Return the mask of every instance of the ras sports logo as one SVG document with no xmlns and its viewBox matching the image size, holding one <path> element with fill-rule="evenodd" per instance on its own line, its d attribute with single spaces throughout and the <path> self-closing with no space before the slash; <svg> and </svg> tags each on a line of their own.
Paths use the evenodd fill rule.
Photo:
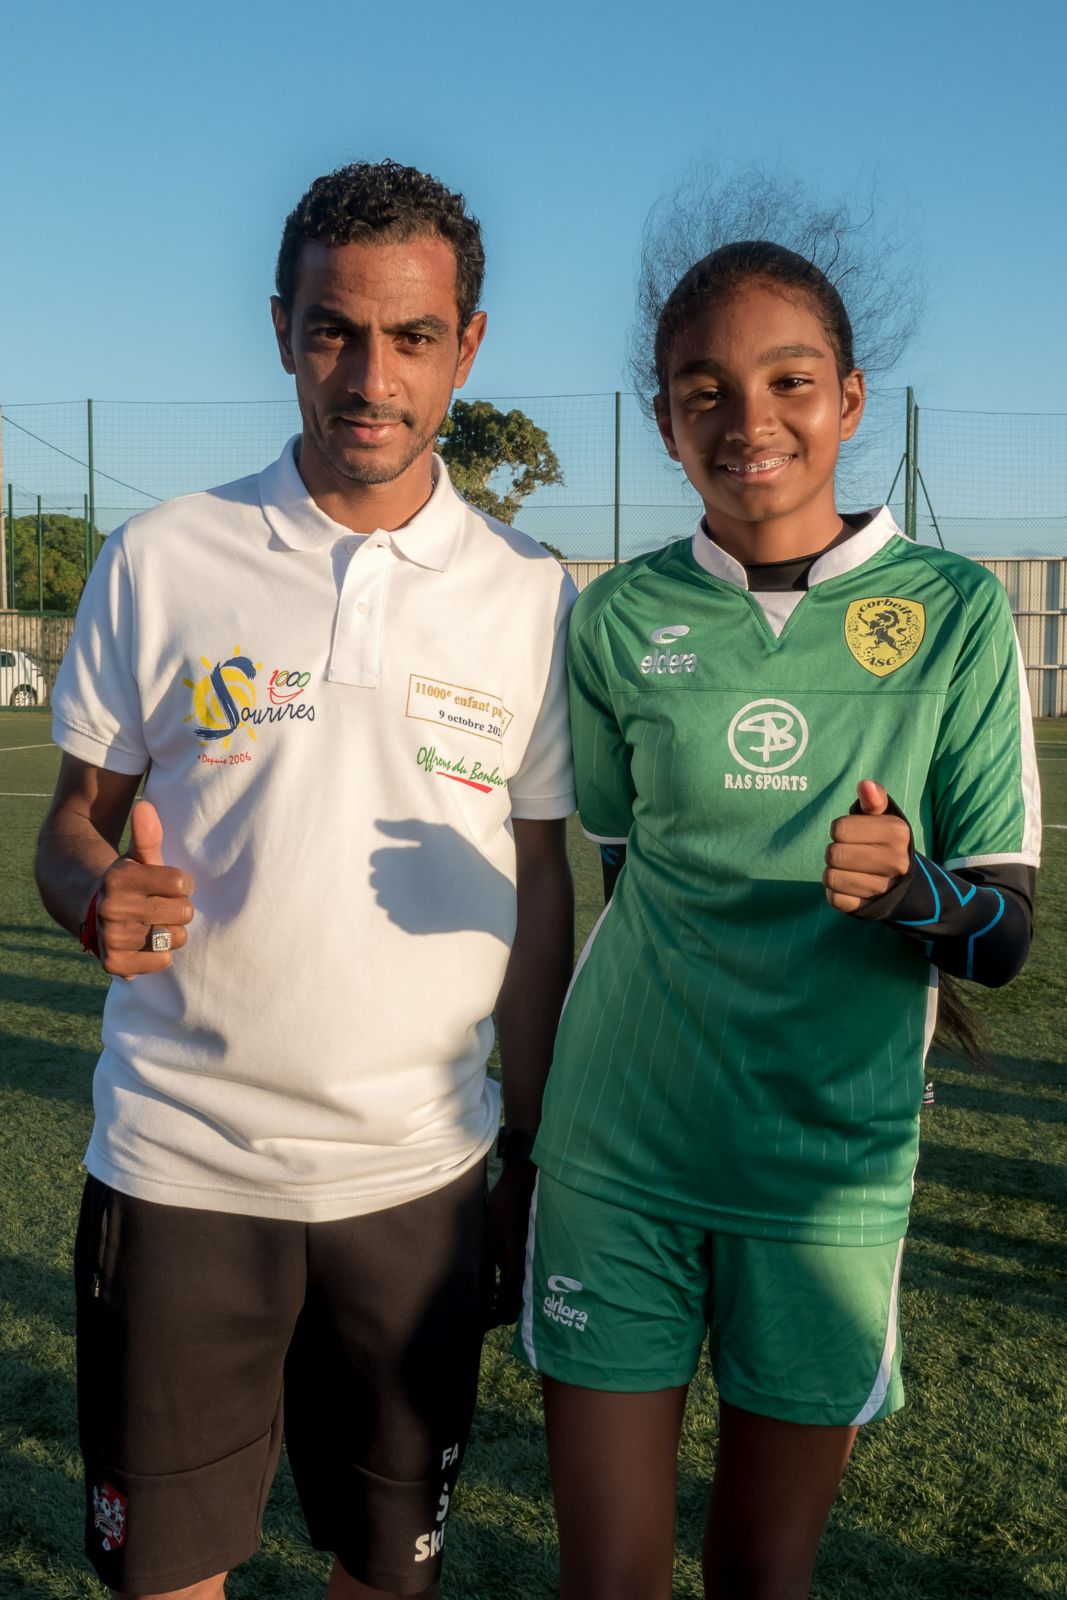
<svg viewBox="0 0 1067 1600">
<path fill-rule="evenodd" d="M 764 699 L 749 703 L 736 713 L 730 725 L 728 739 L 731 752 L 740 765 L 752 771 L 761 772 L 783 771 L 790 767 L 803 755 L 808 743 L 808 726 L 802 714 L 785 700 Z"/>
<path fill-rule="evenodd" d="M 807 790 L 807 776 L 788 772 L 807 750 L 810 731 L 803 715 L 794 705 L 781 699 L 767 698 L 749 702 L 734 715 L 728 730 L 729 751 L 744 772 L 725 772 L 724 787 L 728 789 L 763 790 Z"/>
</svg>

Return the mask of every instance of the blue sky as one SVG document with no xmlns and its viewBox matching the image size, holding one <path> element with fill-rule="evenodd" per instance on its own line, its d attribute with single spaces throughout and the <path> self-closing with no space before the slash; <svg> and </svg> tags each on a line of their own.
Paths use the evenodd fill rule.
<svg viewBox="0 0 1067 1600">
<path fill-rule="evenodd" d="M 1008 10 L 987 0 L 899 0 L 887 6 L 765 0 L 758 6 L 674 0 L 657 23 L 649 0 L 548 0 L 531 7 L 416 1 L 379 8 L 322 0 L 297 5 L 105 0 L 98 6 L 42 0 L 5 9 L 3 242 L 0 248 L 0 404 L 71 400 L 287 400 L 292 387 L 278 365 L 267 314 L 274 258 L 284 215 L 314 176 L 350 159 L 389 156 L 424 167 L 464 191 L 486 230 L 490 331 L 467 392 L 499 398 L 603 392 L 624 386 L 638 243 L 648 207 L 700 163 L 785 165 L 823 194 L 864 193 L 876 177 L 885 211 L 910 229 L 928 286 L 925 323 L 892 383 L 911 383 L 924 406 L 991 412 L 1065 412 L 1064 251 L 1062 68 L 1067 42 L 1067 6 L 1042 0 Z M 174 487 L 123 463 L 117 473 L 169 494 Z M 1012 443 L 1017 484 L 1035 475 Z M 249 469 L 244 465 L 203 470 L 208 481 Z"/>
<path fill-rule="evenodd" d="M 926 324 L 905 366 L 925 405 L 995 410 L 1064 410 L 1064 247 L 1062 79 L 1067 7 L 1041 0 L 1011 9 L 982 0 L 884 6 L 769 0 L 758 6 L 675 0 L 658 24 L 646 3 L 407 4 L 378 8 L 319 0 L 297 5 L 107 0 L 97 7 L 40 0 L 4 10 L 4 241 L 0 256 L 0 400 L 282 398 L 290 392 L 273 351 L 266 314 L 273 260 L 283 215 L 312 177 L 350 158 L 390 155 L 430 169 L 465 192 L 487 230 L 490 333 L 473 383 L 478 392 L 515 395 L 610 390 L 621 384 L 638 238 L 647 207 L 697 160 L 784 162 L 832 194 L 878 174 L 891 200 L 914 219 L 929 287 Z"/>
</svg>

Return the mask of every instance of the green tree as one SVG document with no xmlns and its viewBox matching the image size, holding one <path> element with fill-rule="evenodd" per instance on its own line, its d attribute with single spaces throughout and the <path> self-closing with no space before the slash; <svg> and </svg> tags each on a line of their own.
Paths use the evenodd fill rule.
<svg viewBox="0 0 1067 1600">
<path fill-rule="evenodd" d="M 474 507 L 507 523 L 512 523 L 523 500 L 537 487 L 564 483 L 562 471 L 545 431 L 517 408 L 505 414 L 487 401 L 467 402 L 456 400 L 439 433 L 439 448 L 456 490 Z M 492 479 L 500 486 L 500 494 L 489 485 Z"/>
<path fill-rule="evenodd" d="M 86 577 L 85 524 L 82 519 L 59 513 L 47 513 L 42 516 L 42 565 L 44 610 L 52 612 L 72 612 L 76 609 Z M 16 609 L 37 609 L 39 598 L 37 519 L 32 515 L 13 518 L 15 595 Z M 103 543 L 103 537 L 98 532 L 94 536 L 94 558 Z"/>
</svg>

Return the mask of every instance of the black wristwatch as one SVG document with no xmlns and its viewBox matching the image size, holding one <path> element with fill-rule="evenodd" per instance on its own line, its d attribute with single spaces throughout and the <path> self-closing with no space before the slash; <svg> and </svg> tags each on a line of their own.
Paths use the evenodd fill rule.
<svg viewBox="0 0 1067 1600">
<path fill-rule="evenodd" d="M 511 1129 L 504 1127 L 500 1130 L 496 1146 L 497 1157 L 504 1163 L 532 1163 L 532 1152 L 536 1137 L 536 1130 L 522 1129 Z"/>
</svg>

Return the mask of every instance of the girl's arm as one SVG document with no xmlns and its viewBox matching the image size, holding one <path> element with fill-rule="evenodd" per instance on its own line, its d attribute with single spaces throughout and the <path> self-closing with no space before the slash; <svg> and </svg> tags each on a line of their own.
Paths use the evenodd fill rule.
<svg viewBox="0 0 1067 1600">
<path fill-rule="evenodd" d="M 881 922 L 922 946 L 929 960 L 943 972 L 997 988 L 1018 974 L 1026 960 L 1032 939 L 1035 868 L 1010 861 L 950 870 L 915 852 L 909 824 L 882 786 L 866 780 L 858 786 L 859 798 L 848 818 L 840 818 L 832 825 L 824 882 L 829 903 L 860 920 Z"/>
</svg>

